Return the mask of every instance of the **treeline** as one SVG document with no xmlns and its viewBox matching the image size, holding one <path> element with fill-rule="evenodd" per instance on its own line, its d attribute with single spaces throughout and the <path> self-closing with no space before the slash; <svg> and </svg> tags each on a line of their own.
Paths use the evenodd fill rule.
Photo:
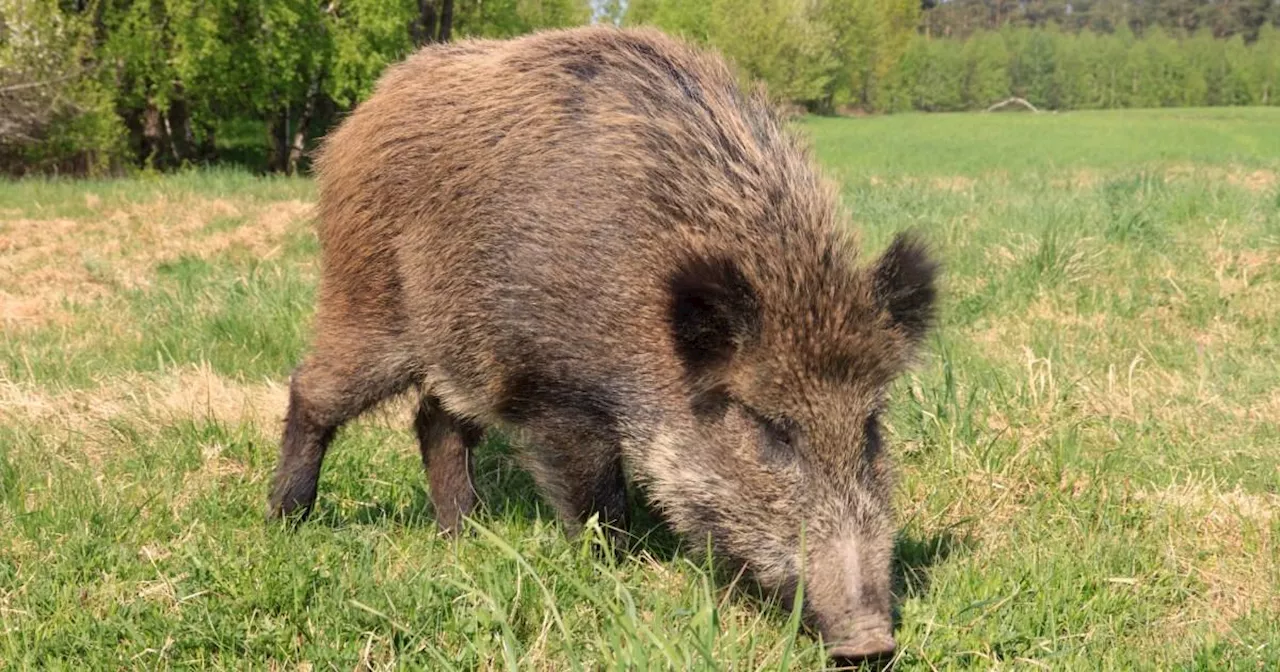
<svg viewBox="0 0 1280 672">
<path fill-rule="evenodd" d="M 1061 110 L 1085 109 L 1257 105 L 1280 105 L 1280 31 L 1265 24 L 1253 44 L 1246 44 L 1240 36 L 1217 40 L 1206 34 L 1176 40 L 1160 28 L 1151 28 L 1139 39 L 1125 28 L 1110 34 L 1087 33 L 1071 34 L 1054 29 L 1007 28 L 997 32 L 977 32 L 965 40 L 914 37 L 903 54 L 878 87 L 869 107 L 879 112 L 979 110 L 1016 95 L 1038 107 Z"/>
<path fill-rule="evenodd" d="M 850 102 L 869 108 L 877 95 L 877 91 L 910 46 L 919 25 L 922 10 L 920 0 L 631 0 L 621 22 L 632 25 L 653 25 L 713 47 L 736 63 L 745 78 L 762 79 L 774 96 L 820 113 L 830 112 Z"/>
<path fill-rule="evenodd" d="M 0 0 L 0 170 L 11 173 L 42 171 L 93 173 L 130 165 L 163 168 L 216 161 L 243 147 L 266 150 L 247 159 L 269 170 L 293 172 L 305 158 L 304 150 L 345 110 L 365 96 L 384 67 L 422 45 L 464 35 L 506 37 L 537 29 L 587 23 L 592 15 L 590 0 Z"/>
<path fill-rule="evenodd" d="M 1175 34 L 1205 33 L 1218 38 L 1240 35 L 1248 42 L 1254 41 L 1263 25 L 1280 26 L 1280 0 L 922 0 L 926 9 L 922 32 L 931 36 L 965 37 L 981 30 L 992 31 L 1007 27 L 1038 27 L 1055 26 L 1070 32 L 1087 31 L 1109 33 L 1125 29 L 1139 34 L 1156 27 Z"/>
<path fill-rule="evenodd" d="M 762 79 L 776 98 L 812 112 L 981 109 L 1014 95 L 1051 109 L 1280 104 L 1280 42 L 1276 0 L 722 0 L 0 0 L 0 171 L 95 173 L 136 166 L 160 168 L 232 160 L 270 171 L 292 172 L 305 167 L 307 151 L 342 114 L 366 95 L 383 68 L 421 45 L 469 36 L 507 37 L 539 29 L 597 21 L 656 26 L 715 48 L 736 64 L 744 79 Z"/>
<path fill-rule="evenodd" d="M 1212 32 L 1169 31 L 1153 20 L 1137 35 L 1126 21 L 1100 22 L 1097 30 L 1071 30 L 1051 21 L 1033 20 L 1059 0 L 1011 2 L 1000 0 L 954 0 L 924 11 L 916 0 L 633 0 L 624 22 L 655 25 L 711 45 L 732 58 L 751 77 L 764 80 L 774 94 L 819 114 L 850 108 L 873 112 L 974 110 L 1017 95 L 1038 107 L 1064 110 L 1133 107 L 1244 105 L 1280 105 L 1280 31 L 1257 12 L 1231 37 L 1215 37 Z M 964 37 L 940 37 L 928 28 L 941 11 L 963 16 L 964 7 L 980 7 L 992 13 L 981 25 L 1000 25 L 996 30 L 966 27 Z M 1158 7 L 1160 3 L 1128 3 L 1130 10 Z M 1074 4 L 1059 3 L 1067 9 L 1052 15 L 1074 15 Z M 1106 4 L 1079 4 L 1085 14 Z M 1240 0 L 1218 0 L 1227 9 Z M 1158 16 L 1181 16 L 1171 11 Z"/>
</svg>

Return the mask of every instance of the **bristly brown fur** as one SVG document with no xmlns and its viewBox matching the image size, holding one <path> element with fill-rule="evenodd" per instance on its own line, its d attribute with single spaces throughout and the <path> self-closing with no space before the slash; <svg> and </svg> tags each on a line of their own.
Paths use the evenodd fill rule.
<svg viewBox="0 0 1280 672">
<path fill-rule="evenodd" d="M 580 28 L 499 41 L 473 40 L 425 48 L 387 71 L 372 94 L 325 142 L 317 162 L 323 271 L 312 351 L 293 377 L 290 413 L 270 505 L 273 516 L 308 512 L 326 445 L 335 428 L 390 395 L 417 385 L 427 397 L 417 421 L 440 523 L 450 530 L 472 509 L 469 453 L 483 427 L 514 429 L 525 439 L 524 462 L 562 517 L 574 525 L 599 512 L 607 523 L 625 526 L 627 478 L 643 484 L 676 529 L 693 536 L 710 535 L 716 551 L 747 565 L 765 586 L 792 587 L 803 575 L 810 584 L 807 609 L 836 652 L 857 657 L 890 649 L 888 570 L 892 544 L 888 458 L 876 429 L 884 389 L 908 363 L 933 320 L 935 267 L 920 244 L 904 236 L 869 268 L 857 267 L 857 246 L 844 227 L 834 189 L 820 177 L 809 154 L 758 92 L 744 93 L 722 60 L 651 30 Z"/>
</svg>

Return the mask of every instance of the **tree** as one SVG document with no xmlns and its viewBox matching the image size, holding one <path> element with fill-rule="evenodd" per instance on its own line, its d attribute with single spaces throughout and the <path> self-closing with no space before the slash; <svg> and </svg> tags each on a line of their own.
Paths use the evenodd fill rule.
<svg viewBox="0 0 1280 672">
<path fill-rule="evenodd" d="M 742 70 L 746 78 L 763 81 L 774 98 L 787 101 L 804 102 L 819 101 L 828 90 L 835 62 L 829 50 L 830 34 L 808 13 L 805 0 L 712 0 L 708 28 L 709 42 Z"/>
<path fill-rule="evenodd" d="M 961 43 L 955 40 L 938 40 L 924 39 L 920 44 L 923 49 L 923 55 L 918 57 L 921 65 L 914 93 L 914 107 L 919 110 L 936 112 L 957 111 L 964 108 L 964 91 L 965 87 L 964 64 Z"/>
<path fill-rule="evenodd" d="M 1096 87 L 1095 97 L 1096 103 L 1093 107 L 1110 109 L 1124 107 L 1128 101 L 1125 63 L 1128 52 L 1136 42 L 1136 38 L 1126 25 L 1122 25 L 1112 35 L 1100 36 L 1098 49 L 1088 55 L 1089 63 L 1093 82 Z"/>
<path fill-rule="evenodd" d="M 912 35 L 919 22 L 921 9 L 918 0 L 820 0 L 817 11 L 818 20 L 831 31 L 832 60 L 835 64 L 826 107 L 848 102 L 870 107 L 877 96 L 876 89 L 907 50 Z"/>
<path fill-rule="evenodd" d="M 435 42 L 448 42 L 452 33 L 454 9 L 454 0 L 416 0 L 417 12 L 411 31 L 413 43 L 418 46 Z"/>
<path fill-rule="evenodd" d="M 1217 39 L 1241 34 L 1247 43 L 1254 41 L 1262 25 L 1280 25 L 1280 3 L 1272 0 L 948 0 L 944 2 L 925 2 L 923 24 L 926 35 L 965 38 L 980 30 L 999 30 L 1006 27 L 1039 28 L 1055 25 L 1073 33 L 1083 30 L 1110 33 L 1126 28 L 1140 35 L 1157 26 L 1174 35 L 1186 35 L 1206 29 Z"/>
<path fill-rule="evenodd" d="M 591 3 L 586 0 L 465 0 L 457 6 L 455 22 L 458 34 L 494 38 L 505 38 L 527 33 L 540 28 L 556 28 L 584 24 L 590 20 L 592 14 Z"/>
<path fill-rule="evenodd" d="M 703 44 L 709 43 L 711 36 L 711 25 L 712 3 L 708 0 L 628 0 L 628 6 L 623 21 L 625 25 L 645 25 L 654 26 L 672 34 Z"/>
<path fill-rule="evenodd" d="M 1055 96 L 1051 106 L 1056 109 L 1085 109 L 1099 106 L 1099 87 L 1092 61 L 1100 46 L 1100 41 L 1112 39 L 1108 36 L 1101 37 L 1091 32 L 1084 32 L 1073 38 L 1060 41 L 1056 53 L 1053 88 Z"/>
<path fill-rule="evenodd" d="M 1163 30 L 1157 26 L 1148 29 L 1142 40 L 1135 43 L 1128 51 L 1125 64 L 1127 85 L 1125 104 L 1129 107 L 1163 107 L 1182 105 L 1186 97 L 1187 64 L 1176 42 Z"/>
<path fill-rule="evenodd" d="M 1261 105 L 1280 105 L 1280 30 L 1270 25 L 1264 25 L 1260 29 L 1256 40 L 1251 48 L 1254 62 L 1253 72 L 1255 77 L 1257 94 L 1256 102 Z"/>
<path fill-rule="evenodd" d="M 1035 30 L 1019 29 L 1005 34 L 1016 36 L 1011 69 L 1012 89 L 1015 95 L 1024 98 L 1038 107 L 1049 107 L 1056 96 L 1054 92 L 1055 44 L 1059 32 L 1039 29 Z"/>
<path fill-rule="evenodd" d="M 816 101 L 826 96 L 835 65 L 830 49 L 831 35 L 817 19 L 813 6 L 805 0 L 704 0 L 696 2 L 677 0 L 640 0 L 629 5 L 624 21 L 628 25 L 650 25 L 715 49 L 725 56 L 740 72 L 744 80 L 758 80 L 765 83 L 771 95 L 779 99 L 796 102 Z"/>
<path fill-rule="evenodd" d="M 915 105 L 916 84 L 929 63 L 929 38 L 915 34 L 909 40 L 905 51 L 886 75 L 877 89 L 874 104 L 876 110 L 882 112 L 904 112 L 914 109 Z"/>
<path fill-rule="evenodd" d="M 980 31 L 964 42 L 962 54 L 965 64 L 964 103 L 968 109 L 983 109 L 992 104 L 1009 97 L 1010 90 L 1009 67 L 1010 56 L 1003 39 L 998 33 Z"/>
<path fill-rule="evenodd" d="M 85 17 L 65 15 L 52 3 L 0 0 L 0 170 L 16 174 L 35 169 L 98 173 L 111 169 L 123 152 L 123 129 L 113 111 L 111 94 L 95 78 L 97 64 L 92 57 L 92 26 Z"/>
<path fill-rule="evenodd" d="M 1221 62 L 1222 54 L 1218 44 L 1208 32 L 1201 32 L 1189 39 L 1183 41 L 1183 48 L 1186 52 L 1189 66 L 1196 74 L 1198 86 L 1202 81 L 1203 91 L 1202 98 L 1203 104 L 1213 106 L 1224 104 L 1227 71 Z"/>
<path fill-rule="evenodd" d="M 1253 71 L 1254 62 L 1245 45 L 1242 34 L 1237 34 L 1229 38 L 1219 41 L 1220 59 L 1224 71 L 1220 105 L 1252 105 L 1261 93 L 1253 87 L 1256 77 Z"/>
</svg>

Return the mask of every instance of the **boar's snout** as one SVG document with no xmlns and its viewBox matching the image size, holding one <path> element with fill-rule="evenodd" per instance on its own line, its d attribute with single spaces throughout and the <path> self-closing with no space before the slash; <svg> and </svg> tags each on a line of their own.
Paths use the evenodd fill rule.
<svg viewBox="0 0 1280 672">
<path fill-rule="evenodd" d="M 890 601 L 890 550 L 886 541 L 878 536 L 847 535 L 816 548 L 811 558 L 806 600 L 809 612 L 827 647 L 829 655 L 838 662 L 853 664 L 887 659 L 895 652 Z"/>
<path fill-rule="evenodd" d="M 828 654 L 840 666 L 883 661 L 891 657 L 896 650 L 896 643 L 887 626 L 883 631 L 861 631 L 848 639 L 834 641 L 829 645 Z"/>
</svg>

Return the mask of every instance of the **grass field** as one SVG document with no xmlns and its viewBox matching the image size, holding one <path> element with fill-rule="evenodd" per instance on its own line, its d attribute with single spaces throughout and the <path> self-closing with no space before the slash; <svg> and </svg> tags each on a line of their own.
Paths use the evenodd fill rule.
<svg viewBox="0 0 1280 672">
<path fill-rule="evenodd" d="M 593 536 L 567 540 L 498 435 L 488 440 L 477 461 L 484 507 L 477 532 L 455 544 L 437 537 L 404 402 L 346 428 L 329 453 L 316 517 L 295 534 L 264 525 L 262 513 L 284 408 L 286 376 L 305 345 L 316 271 L 309 181 L 211 172 L 124 181 L 0 183 L 0 668 L 463 669 L 813 669 L 823 664 L 821 649 L 782 612 L 734 588 L 732 577 L 691 559 L 662 531 L 638 554 L 606 561 L 592 553 Z M 899 456 L 899 669 L 1278 669 L 1280 654 L 1280 108 L 1243 110 L 922 116 L 806 121 L 824 163 L 839 177 L 869 252 L 878 251 L 900 227 L 917 227 L 935 244 L 946 263 L 941 324 L 919 368 L 894 388 L 888 431 Z"/>
</svg>

